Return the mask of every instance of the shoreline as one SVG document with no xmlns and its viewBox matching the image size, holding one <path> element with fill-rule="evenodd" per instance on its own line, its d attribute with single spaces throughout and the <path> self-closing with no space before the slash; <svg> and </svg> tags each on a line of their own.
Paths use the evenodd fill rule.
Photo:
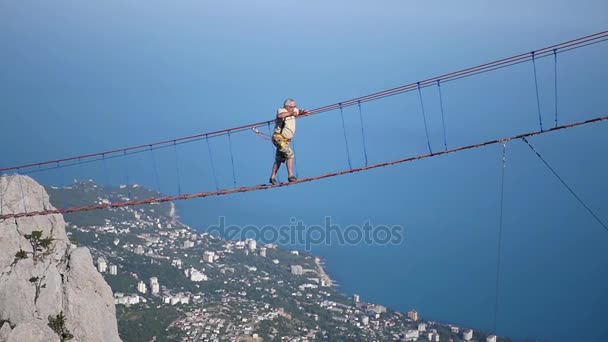
<svg viewBox="0 0 608 342">
<path fill-rule="evenodd" d="M 325 270 L 323 266 L 324 262 L 322 261 L 320 257 L 316 256 L 314 258 L 316 266 L 317 266 L 317 273 L 321 279 L 322 280 L 323 280 L 327 283 L 329 287 L 334 287 L 338 285 L 330 278 L 330 277 Z"/>
</svg>

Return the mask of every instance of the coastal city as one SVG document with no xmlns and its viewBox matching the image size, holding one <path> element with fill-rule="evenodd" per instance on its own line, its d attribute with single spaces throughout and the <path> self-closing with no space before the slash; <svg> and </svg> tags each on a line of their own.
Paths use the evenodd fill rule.
<svg viewBox="0 0 608 342">
<path fill-rule="evenodd" d="M 120 334 L 126 341 L 132 336 L 139 340 L 220 341 L 274 341 L 352 340 L 363 341 L 481 341 L 492 342 L 509 340 L 468 328 L 426 320 L 414 309 L 402 313 L 378 304 L 367 302 L 357 294 L 342 295 L 323 268 L 323 261 L 318 257 L 296 250 L 289 250 L 275 244 L 264 244 L 252 239 L 236 241 L 194 230 L 180 222 L 174 204 L 169 202 L 136 207 L 113 208 L 102 212 L 65 214 L 68 234 L 73 243 L 89 247 L 98 270 L 113 289 Z M 136 185 L 104 188 L 89 180 L 61 188 L 53 187 L 47 189 L 55 206 L 63 206 L 62 200 L 84 197 L 82 201 L 105 203 L 148 197 L 152 191 Z"/>
</svg>

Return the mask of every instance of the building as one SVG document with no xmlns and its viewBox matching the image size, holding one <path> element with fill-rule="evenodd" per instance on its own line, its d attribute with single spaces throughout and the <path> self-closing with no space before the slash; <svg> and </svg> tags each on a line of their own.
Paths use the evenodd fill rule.
<svg viewBox="0 0 608 342">
<path fill-rule="evenodd" d="M 145 283 L 143 281 L 139 281 L 137 286 L 137 290 L 141 293 L 146 293 L 147 290 L 146 287 Z"/>
<path fill-rule="evenodd" d="M 418 326 L 418 331 L 423 332 L 427 331 L 426 330 L 426 326 L 427 327 L 426 323 L 420 323 Z"/>
<path fill-rule="evenodd" d="M 455 326 L 450 326 L 451 332 L 453 333 L 457 333 L 455 334 L 459 333 L 459 327 Z"/>
<path fill-rule="evenodd" d="M 405 341 L 416 341 L 419 337 L 419 331 L 417 330 L 408 330 L 405 334 Z"/>
<path fill-rule="evenodd" d="M 144 252 L 144 247 L 140 245 L 138 245 L 135 249 L 135 253 L 140 255 L 144 254 L 145 250 Z"/>
<path fill-rule="evenodd" d="M 210 251 L 205 251 L 203 254 L 203 261 L 210 263 L 212 263 L 214 262 L 215 254 L 214 252 Z"/>
<path fill-rule="evenodd" d="M 266 257 L 266 253 L 267 249 L 265 247 L 261 247 L 263 248 L 260 248 L 259 253 L 260 256 L 265 257 Z"/>
<path fill-rule="evenodd" d="M 360 300 L 360 296 L 358 294 L 354 294 L 353 297 L 353 299 L 354 303 L 358 303 Z"/>
<path fill-rule="evenodd" d="M 470 341 L 473 337 L 473 330 L 469 329 L 470 330 L 466 330 L 463 334 L 463 339 L 466 341 Z"/>
<path fill-rule="evenodd" d="M 182 265 L 182 263 L 181 259 L 176 259 L 172 260 L 172 265 L 177 267 L 181 269 Z"/>
<path fill-rule="evenodd" d="M 486 342 L 497 342 L 497 336 L 495 335 L 489 335 L 488 337 L 487 335 Z"/>
<path fill-rule="evenodd" d="M 160 292 L 160 288 L 159 284 L 158 279 L 157 277 L 151 277 L 150 279 L 150 283 L 151 293 L 153 294 L 157 294 Z"/>
<path fill-rule="evenodd" d="M 183 248 L 192 248 L 194 245 L 194 241 L 189 240 L 185 240 L 183 244 Z"/>
<path fill-rule="evenodd" d="M 413 321 L 417 321 L 418 319 L 418 315 L 417 311 L 413 310 L 409 310 L 407 314 L 407 317 L 413 320 Z"/>
<path fill-rule="evenodd" d="M 208 280 L 208 278 L 205 274 L 200 271 L 195 269 L 191 269 L 190 274 L 190 280 L 195 282 L 206 281 Z"/>
<path fill-rule="evenodd" d="M 257 243 L 256 240 L 252 239 L 249 239 L 248 242 L 248 246 L 249 250 L 254 251 L 255 251 L 257 247 Z"/>
<path fill-rule="evenodd" d="M 361 319 L 362 324 L 365 326 L 367 326 L 369 323 L 369 317 L 367 316 L 363 316 Z"/>
<path fill-rule="evenodd" d="M 105 273 L 107 270 L 107 264 L 105 260 L 101 257 L 99 257 L 97 261 L 98 267 L 98 271 L 101 273 Z"/>
<path fill-rule="evenodd" d="M 294 275 L 302 275 L 303 273 L 303 269 L 301 265 L 291 265 L 291 273 Z"/>
<path fill-rule="evenodd" d="M 110 265 L 109 269 L 109 273 L 112 275 L 117 275 L 117 265 Z"/>
</svg>

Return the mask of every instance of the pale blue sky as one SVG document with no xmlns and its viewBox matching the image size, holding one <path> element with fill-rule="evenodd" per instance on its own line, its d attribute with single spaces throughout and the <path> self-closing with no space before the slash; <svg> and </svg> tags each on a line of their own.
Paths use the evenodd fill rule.
<svg viewBox="0 0 608 342">
<path fill-rule="evenodd" d="M 0 156 L 0 167 L 64 157 L 185 136 L 270 119 L 286 97 L 294 97 L 302 108 L 313 108 L 525 52 L 608 29 L 607 1 L 467 1 L 463 2 L 413 1 L 219 1 L 109 1 L 101 2 L 0 0 Z M 490 330 L 493 300 L 500 168 L 500 147 L 491 147 L 288 188 L 180 203 L 183 218 L 199 229 L 215 223 L 221 214 L 234 224 L 287 224 L 292 216 L 314 225 L 330 214 L 339 225 L 361 224 L 365 221 L 406 226 L 406 244 L 394 247 L 338 246 L 316 248 L 345 293 L 360 292 L 364 297 L 403 310 L 414 306 L 426 317 Z M 576 312 L 591 325 L 582 335 L 591 341 L 608 332 L 599 319 L 608 302 L 608 257 L 602 255 L 608 236 L 520 141 L 508 144 L 505 199 L 504 278 L 498 333 L 519 337 L 545 337 L 555 341 L 578 339 L 577 331 L 572 332 L 567 312 Z M 453 147 L 538 129 L 532 65 L 527 63 L 491 73 L 449 83 L 442 87 L 449 147 Z M 605 123 L 530 139 L 543 155 L 604 220 L 608 220 L 606 147 L 608 142 Z M 427 152 L 417 93 L 409 93 L 363 105 L 369 162 L 379 162 Z M 560 122 L 580 120 L 607 114 L 608 42 L 558 55 Z M 348 167 L 339 113 L 335 111 L 300 120 L 295 143 L 299 176 L 311 176 Z M 35 175 L 42 182 L 65 183 L 76 177 L 93 177 L 102 183 L 125 183 L 127 167 L 131 179 L 156 188 L 150 154 L 141 154 L 128 162 L 111 161 Z M 248 132 L 232 136 L 238 185 L 266 183 L 274 152 L 267 142 Z M 196 143 L 178 147 L 182 191 L 213 190 L 206 144 Z M 553 61 L 549 58 L 537 61 L 542 114 L 546 126 L 553 122 Z M 433 149 L 443 146 L 437 90 L 433 87 L 422 90 Z M 155 153 L 162 192 L 173 194 L 177 191 L 175 153 L 170 148 Z M 233 185 L 227 139 L 219 138 L 211 141 L 221 188 Z M 355 107 L 344 110 L 353 166 L 363 164 L 359 119 Z"/>
</svg>

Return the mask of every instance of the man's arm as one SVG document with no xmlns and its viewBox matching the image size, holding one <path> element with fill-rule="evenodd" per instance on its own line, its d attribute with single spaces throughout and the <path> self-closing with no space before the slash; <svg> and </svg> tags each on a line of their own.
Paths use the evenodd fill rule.
<svg viewBox="0 0 608 342">
<path fill-rule="evenodd" d="M 290 112 L 285 109 L 284 111 L 280 111 L 277 115 L 277 118 L 282 119 L 292 116 L 296 117 L 300 115 L 305 115 L 309 113 L 309 111 L 307 110 L 293 110 Z"/>
</svg>

